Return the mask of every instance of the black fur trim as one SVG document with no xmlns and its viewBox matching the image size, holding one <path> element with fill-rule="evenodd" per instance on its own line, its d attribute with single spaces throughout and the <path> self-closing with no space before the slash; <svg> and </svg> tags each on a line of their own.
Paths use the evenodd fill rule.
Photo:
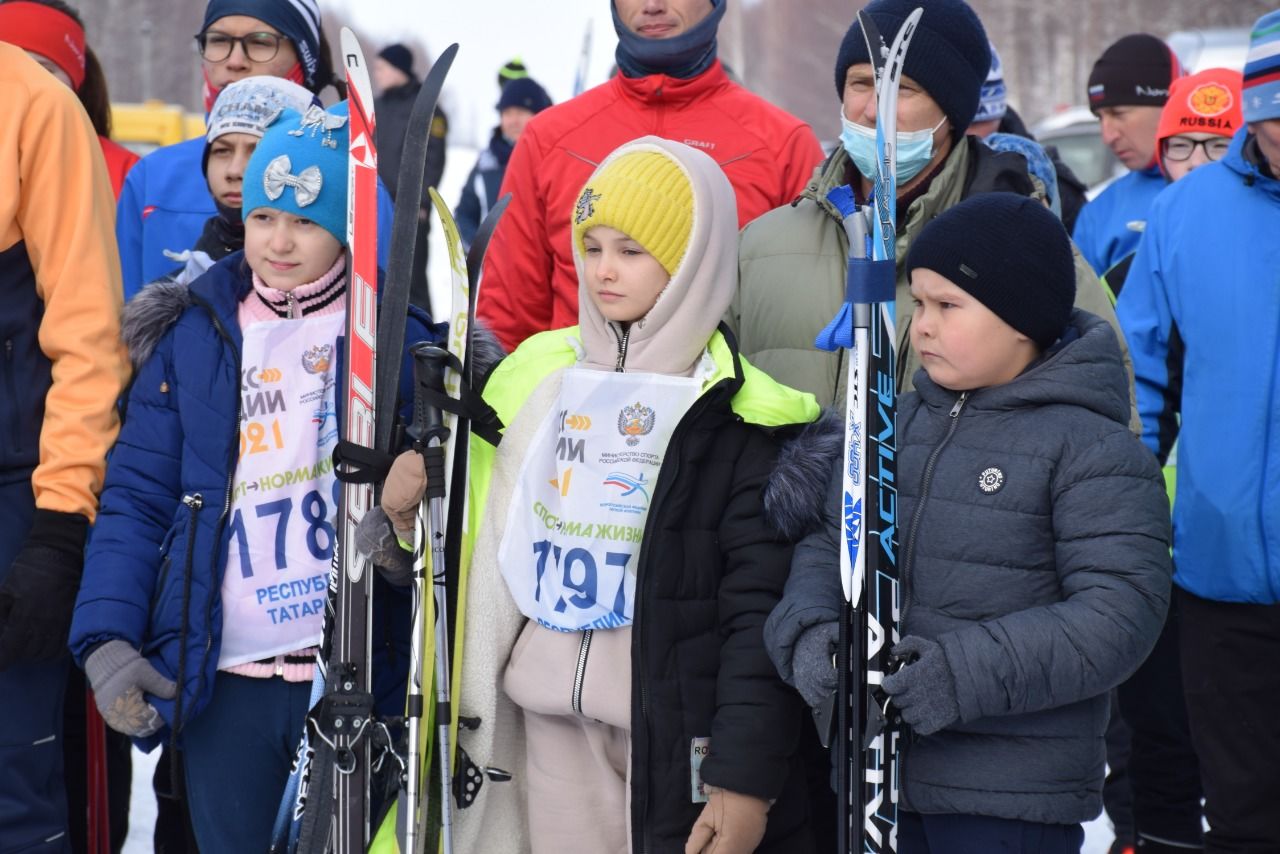
<svg viewBox="0 0 1280 854">
<path fill-rule="evenodd" d="M 839 458 L 844 438 L 841 417 L 833 410 L 826 410 L 818 420 L 806 426 L 793 438 L 785 442 L 780 449 L 777 462 L 763 493 L 765 517 L 769 524 L 787 539 L 798 540 L 819 524 L 822 518 L 828 483 Z"/>
</svg>

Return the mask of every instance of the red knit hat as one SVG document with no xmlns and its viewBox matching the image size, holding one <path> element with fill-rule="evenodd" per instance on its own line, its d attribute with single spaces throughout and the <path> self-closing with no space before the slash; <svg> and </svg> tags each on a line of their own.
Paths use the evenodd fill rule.
<svg viewBox="0 0 1280 854">
<path fill-rule="evenodd" d="M 1203 133 L 1232 137 L 1244 124 L 1241 101 L 1243 80 L 1241 72 L 1225 68 L 1213 68 L 1173 81 L 1167 102 L 1162 110 L 1157 132 L 1156 151 L 1160 152 L 1166 139 L 1180 134 Z M 1163 171 L 1163 158 L 1157 157 Z"/>
</svg>

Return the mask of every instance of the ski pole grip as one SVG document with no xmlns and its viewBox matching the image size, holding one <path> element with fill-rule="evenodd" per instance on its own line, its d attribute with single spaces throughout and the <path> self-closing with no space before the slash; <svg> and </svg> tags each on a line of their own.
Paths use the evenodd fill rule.
<svg viewBox="0 0 1280 854">
<path fill-rule="evenodd" d="M 435 344 L 419 343 L 412 348 L 414 383 L 413 419 L 406 433 L 417 444 L 424 444 L 436 433 L 444 440 L 442 414 L 437 402 L 444 393 L 444 372 L 449 355 L 447 351 Z"/>
</svg>

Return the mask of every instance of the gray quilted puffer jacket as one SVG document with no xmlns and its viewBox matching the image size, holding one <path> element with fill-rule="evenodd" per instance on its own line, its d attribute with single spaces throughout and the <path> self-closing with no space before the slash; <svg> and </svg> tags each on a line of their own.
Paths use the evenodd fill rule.
<svg viewBox="0 0 1280 854">
<path fill-rule="evenodd" d="M 1115 334 L 1103 320 L 1076 309 L 1070 333 L 1042 359 L 1010 383 L 959 395 L 932 383 L 922 369 L 915 376 L 916 391 L 901 397 L 899 412 L 899 561 L 902 577 L 902 634 L 935 639 L 942 647 L 955 680 L 961 720 L 938 733 L 906 743 L 902 757 L 903 807 L 921 813 L 976 814 L 1049 823 L 1087 822 L 1100 814 L 1109 690 L 1133 672 L 1151 651 L 1164 619 L 1171 587 L 1169 508 L 1155 457 L 1127 430 L 1129 407 L 1126 379 Z M 806 628 L 836 619 L 841 598 L 837 556 L 836 481 L 822 500 L 825 521 L 797 546 L 785 595 L 766 625 L 766 644 L 784 679 L 791 681 L 794 645 Z M 795 504 L 795 484 L 770 483 L 773 504 Z"/>
</svg>

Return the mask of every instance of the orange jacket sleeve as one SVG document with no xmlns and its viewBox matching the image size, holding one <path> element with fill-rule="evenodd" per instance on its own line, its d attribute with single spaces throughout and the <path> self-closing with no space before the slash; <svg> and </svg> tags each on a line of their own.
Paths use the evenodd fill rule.
<svg viewBox="0 0 1280 854">
<path fill-rule="evenodd" d="M 114 199 L 96 134 L 74 94 L 13 47 L 0 44 L 0 113 L 6 117 L 0 125 L 0 249 L 10 249 L 23 242 L 44 311 L 38 334 L 39 347 L 52 364 L 52 384 L 46 396 L 37 467 L 31 477 L 37 508 L 81 514 L 93 520 L 105 470 L 105 456 L 119 428 L 115 405 L 129 374 L 127 353 L 120 339 L 121 279 L 114 237 Z"/>
</svg>

